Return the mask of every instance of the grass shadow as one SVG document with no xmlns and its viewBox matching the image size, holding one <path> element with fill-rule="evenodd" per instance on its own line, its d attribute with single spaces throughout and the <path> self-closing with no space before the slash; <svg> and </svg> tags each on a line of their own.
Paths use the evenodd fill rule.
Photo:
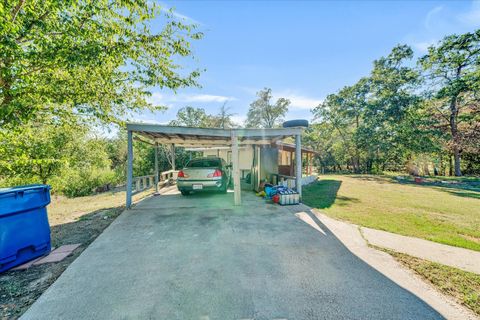
<svg viewBox="0 0 480 320">
<path fill-rule="evenodd" d="M 480 193 L 478 192 L 472 192 L 449 190 L 444 190 L 444 191 L 449 193 L 449 194 L 461 197 L 467 198 L 480 199 Z"/>
<path fill-rule="evenodd" d="M 355 203 L 360 201 L 359 199 L 351 197 L 342 196 L 338 196 L 338 191 L 343 181 L 329 179 L 327 180 L 320 180 L 317 182 L 304 187 L 302 191 L 302 199 L 305 204 L 311 207 L 314 207 L 319 209 L 323 209 L 331 207 L 335 203 L 340 206 L 344 206 L 351 202 Z"/>
<path fill-rule="evenodd" d="M 392 177 L 394 176 L 356 175 L 348 175 L 348 177 L 358 180 L 376 182 L 380 184 L 389 183 L 396 183 L 420 187 L 433 188 L 440 191 L 446 192 L 452 195 L 462 197 L 469 198 L 480 199 L 480 179 L 475 178 L 461 179 L 456 180 L 452 179 L 442 179 L 438 177 L 423 177 L 423 182 L 415 182 L 414 177 L 410 176 Z"/>
<path fill-rule="evenodd" d="M 371 181 L 376 182 L 381 184 L 386 183 L 391 183 L 397 181 L 391 177 L 387 176 L 377 175 L 348 175 L 349 178 L 352 178 L 358 180 L 367 181 Z"/>
</svg>

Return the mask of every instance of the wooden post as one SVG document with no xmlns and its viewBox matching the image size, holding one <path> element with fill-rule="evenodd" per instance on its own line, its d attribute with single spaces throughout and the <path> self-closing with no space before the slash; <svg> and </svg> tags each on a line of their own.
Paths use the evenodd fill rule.
<svg viewBox="0 0 480 320">
<path fill-rule="evenodd" d="M 158 157 L 158 143 L 155 143 L 154 152 L 155 158 L 154 156 L 155 172 L 154 182 L 155 186 L 155 192 L 158 193 L 159 175 Z"/>
<path fill-rule="evenodd" d="M 239 158 L 239 154 L 238 141 L 237 132 L 234 130 L 232 130 L 231 138 L 232 142 L 232 158 L 233 170 L 234 192 L 234 203 L 236 206 L 241 205 L 241 192 L 240 181 Z"/>
<path fill-rule="evenodd" d="M 130 208 L 132 203 L 132 193 L 133 171 L 133 143 L 132 131 L 128 131 L 127 134 L 127 172 L 126 193 L 126 208 Z"/>
<path fill-rule="evenodd" d="M 301 183 L 302 177 L 302 170 L 301 141 L 301 134 L 297 134 L 295 137 L 295 146 L 296 170 L 296 190 L 299 194 L 301 199 L 302 193 L 302 187 Z"/>
<path fill-rule="evenodd" d="M 310 175 L 312 174 L 312 155 L 311 153 L 307 153 L 307 157 L 308 169 L 307 171 L 309 176 Z"/>
<path fill-rule="evenodd" d="M 138 192 L 141 190 L 140 185 L 141 181 L 138 177 L 136 180 L 136 185 L 135 189 L 137 193 Z"/>
</svg>

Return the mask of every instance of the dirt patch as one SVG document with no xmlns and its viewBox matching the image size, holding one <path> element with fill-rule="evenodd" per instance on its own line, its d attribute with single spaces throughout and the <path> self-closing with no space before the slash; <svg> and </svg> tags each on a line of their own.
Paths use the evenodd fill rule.
<svg viewBox="0 0 480 320">
<path fill-rule="evenodd" d="M 7 272 L 0 275 L 0 319 L 15 319 L 21 316 L 28 308 L 63 272 L 81 253 L 124 209 L 124 207 L 117 207 L 113 208 L 99 210 L 77 217 L 76 221 L 55 225 L 51 229 L 52 246 L 57 247 L 68 244 L 81 243 L 81 246 L 75 250 L 72 254 L 60 262 L 41 265 L 33 266 L 26 270 L 12 271 Z"/>
<path fill-rule="evenodd" d="M 480 238 L 478 237 L 462 234 L 461 236 L 466 239 L 474 242 L 480 243 Z"/>
</svg>

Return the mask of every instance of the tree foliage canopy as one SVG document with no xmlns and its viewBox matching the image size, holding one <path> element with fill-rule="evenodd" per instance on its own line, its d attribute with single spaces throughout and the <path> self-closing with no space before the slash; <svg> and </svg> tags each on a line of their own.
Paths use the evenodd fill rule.
<svg viewBox="0 0 480 320">
<path fill-rule="evenodd" d="M 284 98 L 280 98 L 273 104 L 271 103 L 272 95 L 272 89 L 266 88 L 257 93 L 258 99 L 251 103 L 247 116 L 246 127 L 253 128 L 272 128 L 281 125 L 283 118 L 287 112 L 290 101 Z"/>
<path fill-rule="evenodd" d="M 479 108 L 480 72 L 480 30 L 460 35 L 453 35 L 445 37 L 437 46 L 431 46 L 427 54 L 420 59 L 419 64 L 426 73 L 425 77 L 428 84 L 426 94 L 430 99 L 426 105 L 433 116 L 434 125 L 448 136 L 447 148 L 453 152 L 455 163 L 455 172 L 457 176 L 461 175 L 460 159 L 463 152 L 479 152 L 480 148 L 480 112 Z"/>
<path fill-rule="evenodd" d="M 195 127 L 212 128 L 221 128 L 226 129 L 235 127 L 238 125 L 233 122 L 232 117 L 234 114 L 230 113 L 228 109 L 224 103 L 217 114 L 209 114 L 202 108 L 197 108 L 189 106 L 184 107 L 180 109 L 177 113 L 176 119 L 169 122 L 170 125 L 177 126 Z"/>
<path fill-rule="evenodd" d="M 417 160 L 431 159 L 443 171 L 443 161 L 453 155 L 456 175 L 461 175 L 460 166 L 460 158 L 463 153 L 468 159 L 476 159 L 474 155 L 478 155 L 480 142 L 480 98 L 479 94 L 480 82 L 480 31 L 460 35 L 449 36 L 430 48 L 428 54 L 418 60 L 418 68 L 412 63 L 413 51 L 408 46 L 399 45 L 392 49 L 390 54 L 375 61 L 370 76 L 361 79 L 354 85 L 345 87 L 333 94 L 328 95 L 322 103 L 312 110 L 317 123 L 307 133 L 307 143 L 322 149 L 322 164 L 336 169 L 349 167 L 356 172 L 379 172 L 386 169 L 401 170 Z"/>
<path fill-rule="evenodd" d="M 73 113 L 107 122 L 119 122 L 128 110 L 157 109 L 162 107 L 148 103 L 149 88 L 154 86 L 173 89 L 195 85 L 199 70 L 187 71 L 180 69 L 179 58 L 192 56 L 190 41 L 202 38 L 202 34 L 195 31 L 195 27 L 173 19 L 172 15 L 150 1 L 144 0 L 121 1 L 99 0 L 76 1 L 72 0 L 60 1 L 53 0 L 35 1 L 16 0 L 0 2 L 0 126 L 25 122 L 37 116 L 52 114 L 59 116 Z M 160 31 L 152 27 L 152 20 L 156 17 L 162 17 Z"/>
</svg>

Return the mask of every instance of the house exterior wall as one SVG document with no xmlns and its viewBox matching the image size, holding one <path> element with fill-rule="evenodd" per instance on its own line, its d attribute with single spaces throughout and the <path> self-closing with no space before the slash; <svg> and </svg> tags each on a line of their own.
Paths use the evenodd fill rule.
<svg viewBox="0 0 480 320">
<path fill-rule="evenodd" d="M 265 179 L 269 182 L 272 174 L 279 174 L 278 167 L 278 147 L 262 146 L 260 150 L 261 150 L 260 161 L 260 177 L 262 180 Z"/>
<path fill-rule="evenodd" d="M 251 170 L 253 159 L 253 147 L 243 147 L 239 149 L 239 166 L 240 170 Z M 203 151 L 203 156 L 207 157 L 210 156 L 217 156 L 223 159 L 228 163 L 232 163 L 231 154 L 231 150 L 226 149 L 216 150 L 207 150 Z"/>
</svg>

